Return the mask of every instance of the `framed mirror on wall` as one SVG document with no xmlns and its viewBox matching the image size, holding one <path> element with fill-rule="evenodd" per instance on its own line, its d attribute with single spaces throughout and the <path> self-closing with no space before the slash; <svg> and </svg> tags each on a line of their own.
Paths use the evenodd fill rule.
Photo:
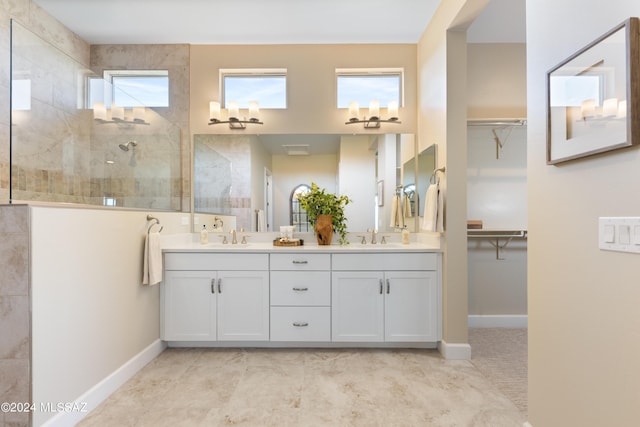
<svg viewBox="0 0 640 427">
<path fill-rule="evenodd" d="M 640 97 L 640 66 L 638 59 L 640 54 L 639 37 L 639 18 L 630 18 L 571 56 L 547 73 L 547 119 L 548 123 L 547 136 L 547 164 L 555 164 L 637 144 L 640 139 L 640 119 L 636 110 Z"/>
</svg>

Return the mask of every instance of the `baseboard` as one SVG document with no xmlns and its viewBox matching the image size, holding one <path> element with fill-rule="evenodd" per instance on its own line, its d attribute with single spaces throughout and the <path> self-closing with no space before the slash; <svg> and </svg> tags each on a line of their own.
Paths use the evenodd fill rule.
<svg viewBox="0 0 640 427">
<path fill-rule="evenodd" d="M 468 315 L 468 328 L 528 328 L 528 315 Z"/>
<path fill-rule="evenodd" d="M 73 402 L 75 408 L 79 408 L 79 411 L 59 412 L 53 417 L 46 421 L 42 426 L 51 427 L 65 427 L 75 425 L 80 421 L 127 381 L 152 360 L 165 350 L 167 344 L 158 339 L 132 358 L 119 368 L 90 389 L 85 393 Z"/>
<path fill-rule="evenodd" d="M 458 343 L 448 343 L 443 340 L 438 343 L 438 349 L 441 354 L 445 359 L 452 360 L 471 360 L 471 347 L 468 343 L 464 344 Z"/>
</svg>

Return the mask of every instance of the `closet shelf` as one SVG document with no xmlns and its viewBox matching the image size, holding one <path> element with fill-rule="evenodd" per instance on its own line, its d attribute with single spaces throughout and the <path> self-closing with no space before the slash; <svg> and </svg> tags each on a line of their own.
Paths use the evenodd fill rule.
<svg viewBox="0 0 640 427">
<path fill-rule="evenodd" d="M 518 230 L 498 230 L 485 229 L 481 230 L 467 230 L 467 235 L 468 239 L 481 240 L 487 240 L 496 250 L 496 260 L 505 260 L 500 254 L 513 239 L 526 240 L 528 235 L 528 231 L 520 229 Z M 501 240 L 505 241 L 501 245 Z"/>
<path fill-rule="evenodd" d="M 490 128 L 493 135 L 496 146 L 496 159 L 500 159 L 500 152 L 510 135 L 514 127 L 521 127 L 526 126 L 527 120 L 523 118 L 508 118 L 504 119 L 467 119 L 467 126 L 478 127 L 486 127 Z"/>
</svg>

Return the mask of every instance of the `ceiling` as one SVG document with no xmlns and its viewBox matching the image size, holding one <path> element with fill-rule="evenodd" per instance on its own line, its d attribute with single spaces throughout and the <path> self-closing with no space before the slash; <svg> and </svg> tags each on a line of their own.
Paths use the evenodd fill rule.
<svg viewBox="0 0 640 427">
<path fill-rule="evenodd" d="M 439 0 L 258 0 L 32 0 L 90 44 L 302 44 L 371 43 L 417 43 L 427 24 L 440 4 Z M 488 6 L 469 31 L 469 42 L 524 42 L 524 18 L 525 0 L 490 0 Z"/>
</svg>

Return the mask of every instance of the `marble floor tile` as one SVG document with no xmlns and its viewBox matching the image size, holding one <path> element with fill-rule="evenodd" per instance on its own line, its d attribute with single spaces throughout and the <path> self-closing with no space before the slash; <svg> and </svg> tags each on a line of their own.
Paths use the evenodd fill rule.
<svg viewBox="0 0 640 427">
<path fill-rule="evenodd" d="M 143 369 L 81 422 L 80 427 L 107 426 L 270 426 L 287 427 L 354 426 L 515 427 L 521 427 L 525 419 L 524 415 L 468 361 L 447 361 L 434 350 L 324 349 L 168 349 Z"/>
</svg>

